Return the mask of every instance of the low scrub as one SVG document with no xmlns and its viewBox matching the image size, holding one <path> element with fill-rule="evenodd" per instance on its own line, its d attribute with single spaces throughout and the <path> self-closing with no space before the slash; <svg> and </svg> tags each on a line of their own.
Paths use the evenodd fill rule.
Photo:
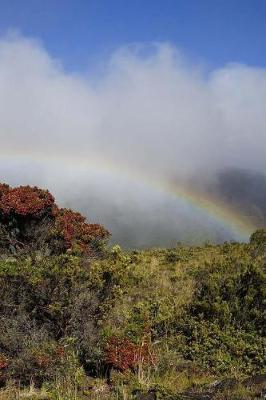
<svg viewBox="0 0 266 400">
<path fill-rule="evenodd" d="M 192 247 L 179 245 L 175 248 L 124 252 L 117 246 L 111 249 L 106 248 L 107 231 L 98 225 L 88 224 L 80 214 L 58 208 L 50 194 L 35 188 L 22 187 L 15 190 L 3 184 L 0 188 L 0 324 L 0 399 L 40 398 L 55 399 L 180 399 L 210 392 L 213 399 L 252 399 L 264 390 L 265 380 L 251 387 L 243 383 L 248 376 L 261 376 L 265 371 L 265 295 L 266 235 L 263 229 L 252 234 L 249 244 L 230 243 Z M 237 382 L 233 387 L 220 386 L 218 390 L 212 391 L 215 384 L 229 377 Z"/>
</svg>

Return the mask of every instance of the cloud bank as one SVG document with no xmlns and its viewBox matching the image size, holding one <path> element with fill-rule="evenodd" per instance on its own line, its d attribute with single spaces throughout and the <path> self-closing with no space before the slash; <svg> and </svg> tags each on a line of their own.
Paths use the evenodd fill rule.
<svg viewBox="0 0 266 400">
<path fill-rule="evenodd" d="M 237 196 L 229 196 L 224 177 L 221 185 L 221 171 L 241 171 L 253 176 L 252 182 L 266 173 L 266 69 L 237 64 L 229 64 L 219 69 L 208 71 L 203 66 L 190 62 L 174 47 L 168 44 L 136 45 L 122 48 L 110 56 L 98 73 L 94 66 L 83 74 L 66 73 L 60 61 L 53 59 L 38 41 L 15 35 L 8 35 L 0 39 L 0 179 L 15 184 L 36 184 L 47 187 L 56 194 L 60 202 L 68 206 L 77 207 L 92 220 L 99 220 L 113 232 L 114 240 L 130 246 L 171 245 L 181 240 L 195 241 L 235 239 L 231 233 L 199 211 L 192 210 L 187 204 L 149 187 L 148 179 L 143 184 L 135 177 L 143 175 L 156 177 L 163 180 L 185 181 L 202 189 L 217 193 L 229 202 L 238 203 Z M 266 215 L 261 197 L 259 208 L 264 210 L 257 215 Z M 124 170 L 133 171 L 131 179 L 124 175 Z M 108 165 L 115 165 L 115 172 L 108 171 Z M 234 184 L 229 191 L 234 192 Z"/>
</svg>

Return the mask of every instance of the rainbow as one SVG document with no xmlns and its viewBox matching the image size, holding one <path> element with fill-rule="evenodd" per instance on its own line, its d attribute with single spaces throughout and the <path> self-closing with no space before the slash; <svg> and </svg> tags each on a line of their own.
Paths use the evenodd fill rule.
<svg viewBox="0 0 266 400">
<path fill-rule="evenodd" d="M 186 203 L 196 210 L 203 212 L 209 217 L 233 233 L 239 240 L 247 241 L 250 235 L 257 227 L 255 223 L 235 209 L 216 198 L 210 196 L 187 187 L 183 184 L 177 184 L 168 180 L 156 176 L 146 175 L 136 169 L 134 170 L 125 165 L 117 165 L 109 160 L 108 161 L 98 158 L 74 157 L 62 154 L 58 155 L 53 154 L 45 155 L 39 152 L 17 151 L 13 149 L 12 151 L 5 151 L 1 156 L 0 161 L 11 161 L 16 160 L 16 164 L 23 163 L 34 163 L 55 168 L 61 167 L 68 168 L 72 170 L 91 171 L 98 173 L 109 174 L 115 177 L 122 177 L 133 184 L 141 182 L 147 187 L 167 195 L 172 196 Z"/>
</svg>

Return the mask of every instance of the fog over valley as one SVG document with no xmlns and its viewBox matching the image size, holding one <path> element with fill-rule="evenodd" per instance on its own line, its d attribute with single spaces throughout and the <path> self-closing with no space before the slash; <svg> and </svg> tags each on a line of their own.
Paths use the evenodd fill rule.
<svg viewBox="0 0 266 400">
<path fill-rule="evenodd" d="M 205 198 L 219 201 L 239 217 L 247 218 L 256 226 L 262 226 L 266 219 L 266 69 L 239 64 L 227 64 L 217 70 L 190 59 L 177 48 L 169 43 L 136 44 L 122 47 L 81 73 L 71 73 L 64 70 L 64 65 L 49 54 L 40 42 L 15 33 L 10 33 L 0 38 L 0 123 L 1 141 L 0 178 L 12 185 L 33 184 L 47 188 L 54 194 L 61 205 L 78 209 L 92 221 L 100 222 L 112 232 L 112 241 L 128 247 L 171 246 L 180 241 L 195 243 L 211 240 L 218 242 L 226 240 L 247 240 L 247 236 L 233 230 L 227 220 L 210 214 L 207 207 L 197 206 L 197 193 L 202 193 Z M 194 203 L 186 196 L 180 196 L 180 189 L 185 188 L 193 197 Z M 177 190 L 167 190 L 165 185 L 169 181 Z"/>
</svg>

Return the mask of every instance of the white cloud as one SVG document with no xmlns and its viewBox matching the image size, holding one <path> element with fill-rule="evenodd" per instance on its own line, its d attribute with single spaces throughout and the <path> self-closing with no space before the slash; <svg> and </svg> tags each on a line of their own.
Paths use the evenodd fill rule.
<svg viewBox="0 0 266 400">
<path fill-rule="evenodd" d="M 27 163 L 26 169 L 19 171 L 18 165 L 10 161 L 6 164 L 5 154 L 42 154 L 45 161 L 47 155 L 57 157 L 60 166 L 60 156 L 75 160 L 94 157 L 109 160 L 123 169 L 124 164 L 131 170 L 140 171 L 147 175 L 156 173 L 164 177 L 187 177 L 206 174 L 231 166 L 266 171 L 266 70 L 238 64 L 225 66 L 208 74 L 200 66 L 189 64 L 177 49 L 167 44 L 159 44 L 146 48 L 136 46 L 119 49 L 107 63 L 104 74 L 97 78 L 66 73 L 58 60 L 54 60 L 37 41 L 14 35 L 0 39 L 0 129 L 2 164 L 2 179 L 15 181 L 14 170 L 18 179 L 33 181 L 57 187 L 54 176 L 58 177 L 61 186 L 68 183 L 64 169 L 51 172 L 49 162 L 40 162 L 38 173 L 31 170 L 31 162 Z M 75 172 L 71 179 L 78 178 L 83 189 L 87 188 L 86 179 Z M 128 190 L 121 195 L 126 210 L 128 202 Z M 109 200 L 115 202 L 115 193 L 109 193 Z M 151 194 L 149 208 L 153 207 Z"/>
</svg>

